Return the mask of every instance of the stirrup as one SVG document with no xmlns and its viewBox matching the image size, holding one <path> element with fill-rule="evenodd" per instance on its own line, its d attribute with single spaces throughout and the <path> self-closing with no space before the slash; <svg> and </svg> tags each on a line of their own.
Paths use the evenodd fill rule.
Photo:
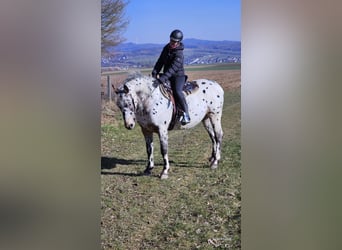
<svg viewBox="0 0 342 250">
<path fill-rule="evenodd" d="M 190 123 L 190 118 L 188 114 L 186 113 L 184 113 L 182 117 L 181 122 L 182 125 L 186 125 L 186 124 Z"/>
</svg>

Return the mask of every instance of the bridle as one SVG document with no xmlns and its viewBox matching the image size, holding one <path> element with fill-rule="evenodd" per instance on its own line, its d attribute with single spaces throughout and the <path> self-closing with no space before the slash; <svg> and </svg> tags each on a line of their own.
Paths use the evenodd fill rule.
<svg viewBox="0 0 342 250">
<path fill-rule="evenodd" d="M 115 93 L 118 94 L 125 94 L 127 95 L 128 93 L 132 101 L 133 109 L 132 111 L 135 113 L 136 111 L 136 107 L 133 96 L 129 93 L 128 89 L 125 85 L 125 88 L 120 90 L 116 90 Z"/>
</svg>

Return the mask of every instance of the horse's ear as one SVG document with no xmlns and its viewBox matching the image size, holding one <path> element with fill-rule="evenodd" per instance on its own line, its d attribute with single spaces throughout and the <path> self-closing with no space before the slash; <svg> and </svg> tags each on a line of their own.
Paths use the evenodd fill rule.
<svg viewBox="0 0 342 250">
<path fill-rule="evenodd" d="M 126 95 L 129 91 L 129 89 L 125 84 L 124 86 L 124 92 Z"/>
<path fill-rule="evenodd" d="M 111 85 L 114 92 L 114 93 L 118 94 L 119 92 L 120 91 L 116 88 L 115 88 L 113 84 Z"/>
<path fill-rule="evenodd" d="M 122 86 L 124 87 L 120 86 L 119 88 L 114 88 L 116 87 L 112 86 L 116 94 L 127 94 L 129 92 L 129 88 L 125 85 Z"/>
</svg>

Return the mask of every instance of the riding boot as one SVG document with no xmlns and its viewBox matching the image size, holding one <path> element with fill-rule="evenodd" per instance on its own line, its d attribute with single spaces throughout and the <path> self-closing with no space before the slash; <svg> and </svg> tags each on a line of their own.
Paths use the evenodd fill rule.
<svg viewBox="0 0 342 250">
<path fill-rule="evenodd" d="M 183 115 L 181 120 L 181 124 L 184 125 L 190 123 L 190 117 L 188 111 L 188 106 L 186 102 L 186 100 L 183 94 L 181 98 L 179 98 L 179 103 L 183 111 Z"/>
<path fill-rule="evenodd" d="M 190 123 L 190 118 L 189 114 L 184 112 L 181 122 L 182 125 L 186 125 L 186 124 Z"/>
<path fill-rule="evenodd" d="M 183 88 L 186 78 L 185 76 L 178 76 L 173 79 L 174 85 L 173 83 L 173 88 L 176 99 L 178 103 L 183 111 L 184 112 L 181 120 L 181 124 L 184 125 L 190 122 L 190 117 L 188 113 L 188 105 L 187 105 L 185 97 L 183 93 Z"/>
</svg>

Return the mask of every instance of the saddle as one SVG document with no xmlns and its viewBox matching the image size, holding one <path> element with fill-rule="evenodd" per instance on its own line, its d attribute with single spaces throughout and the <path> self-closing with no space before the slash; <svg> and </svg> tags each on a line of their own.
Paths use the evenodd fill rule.
<svg viewBox="0 0 342 250">
<path fill-rule="evenodd" d="M 168 128 L 168 130 L 172 130 L 174 127 L 177 121 L 183 115 L 183 111 L 178 104 L 176 104 L 175 100 L 171 86 L 171 82 L 169 80 L 163 84 L 159 84 L 159 87 L 161 92 L 164 96 L 166 98 L 169 100 L 169 104 L 172 103 L 173 105 L 173 109 L 172 118 Z M 198 84 L 194 81 L 191 81 L 187 82 L 187 75 L 186 77 L 186 81 L 183 87 L 183 92 L 185 96 L 187 96 L 196 92 L 199 88 Z"/>
</svg>

